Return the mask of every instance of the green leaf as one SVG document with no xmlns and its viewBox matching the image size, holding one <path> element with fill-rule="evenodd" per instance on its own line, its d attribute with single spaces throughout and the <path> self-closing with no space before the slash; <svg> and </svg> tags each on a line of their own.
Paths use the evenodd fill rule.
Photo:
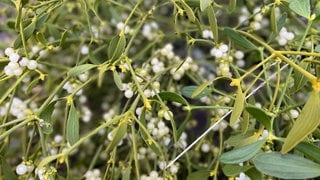
<svg viewBox="0 0 320 180">
<path fill-rule="evenodd" d="M 36 24 L 36 23 L 37 22 L 33 21 L 23 30 L 24 40 L 26 41 L 31 37 L 35 30 Z M 22 44 L 22 40 L 21 33 L 14 42 L 14 49 L 18 49 Z"/>
<path fill-rule="evenodd" d="M 204 170 L 199 170 L 191 173 L 187 176 L 187 180 L 204 180 L 209 178 L 211 171 L 212 170 L 202 169 Z"/>
<path fill-rule="evenodd" d="M 64 45 L 65 43 L 65 41 L 68 35 L 68 31 L 66 29 L 62 34 L 61 36 L 59 45 L 60 47 Z"/>
<path fill-rule="evenodd" d="M 269 153 L 264 153 L 257 156 L 253 161 L 254 164 L 257 169 L 263 173 L 267 175 L 276 177 L 284 179 L 303 179 L 312 178 L 320 176 L 320 165 L 315 163 L 311 161 L 296 155 L 290 154 L 283 155 L 277 152 L 273 152 Z"/>
<path fill-rule="evenodd" d="M 243 118 L 240 122 L 240 126 L 242 134 L 245 134 L 247 131 L 249 126 L 250 120 L 250 115 L 247 111 L 243 111 Z"/>
<path fill-rule="evenodd" d="M 111 60 L 115 60 L 119 58 L 124 51 L 125 49 L 126 44 L 126 40 L 124 34 L 120 34 L 115 36 L 111 39 L 110 45 L 109 43 L 108 54 L 108 58 Z"/>
<path fill-rule="evenodd" d="M 283 13 L 279 19 L 278 18 L 277 27 L 277 32 L 279 32 L 284 26 L 286 22 L 287 17 L 287 13 Z"/>
<path fill-rule="evenodd" d="M 122 81 L 117 71 L 115 70 L 114 69 L 113 74 L 114 81 L 119 90 L 121 90 L 122 92 L 123 88 Z"/>
<path fill-rule="evenodd" d="M 277 25 L 276 16 L 275 8 L 275 4 L 271 7 L 270 18 L 271 31 L 276 34 L 278 33 Z"/>
<path fill-rule="evenodd" d="M 210 81 L 205 82 L 199 86 L 197 86 L 199 87 L 195 89 L 191 95 L 191 98 L 194 98 L 200 95 L 207 87 L 208 86 L 212 84 L 212 80 L 208 80 Z"/>
<path fill-rule="evenodd" d="M 83 65 L 76 66 L 69 70 L 67 74 L 69 75 L 67 76 L 76 77 L 78 75 L 90 70 L 91 69 L 95 67 L 97 67 L 97 65 L 89 64 L 81 64 Z"/>
<path fill-rule="evenodd" d="M 131 166 L 126 166 L 128 167 L 124 167 L 126 168 L 122 170 L 122 180 L 130 180 L 130 177 L 132 169 Z"/>
<path fill-rule="evenodd" d="M 91 49 L 89 49 L 89 55 L 88 53 L 89 57 L 90 62 L 91 62 L 96 65 L 99 65 L 100 64 L 99 60 L 95 57 Z"/>
<path fill-rule="evenodd" d="M 245 95 L 242 91 L 240 85 L 237 90 L 237 94 L 236 97 L 232 111 L 232 113 L 230 119 L 230 126 L 234 126 L 240 117 L 242 113 L 244 107 L 245 101 Z"/>
<path fill-rule="evenodd" d="M 203 11 L 212 3 L 212 0 L 200 0 L 200 10 Z"/>
<path fill-rule="evenodd" d="M 251 178 L 253 180 L 263 180 L 263 178 L 262 173 L 255 168 L 252 168 L 248 170 L 244 173 Z"/>
<path fill-rule="evenodd" d="M 293 11 L 299 15 L 304 17 L 308 19 L 310 18 L 311 11 L 310 8 L 310 0 L 290 0 L 289 3 L 289 8 Z"/>
<path fill-rule="evenodd" d="M 252 131 L 249 131 L 245 134 L 243 134 L 241 133 L 230 136 L 225 142 L 227 144 L 236 148 L 243 147 L 243 146 L 251 144 L 257 141 L 259 137 L 257 132 L 250 130 Z"/>
<path fill-rule="evenodd" d="M 56 105 L 56 101 L 52 101 L 54 102 L 49 103 L 47 107 L 45 107 L 43 111 L 39 114 L 39 117 L 44 120 L 44 125 L 42 126 L 41 127 L 44 133 L 47 134 L 51 134 L 53 132 L 53 128 L 51 122 L 52 112 L 53 114 L 55 103 Z"/>
<path fill-rule="evenodd" d="M 110 151 L 114 149 L 120 142 L 124 137 L 127 131 L 127 123 L 125 122 L 121 122 L 120 120 L 120 123 L 118 127 L 113 131 L 115 131 L 113 135 L 113 138 L 109 145 L 107 149 L 107 151 Z"/>
<path fill-rule="evenodd" d="M 36 24 L 36 29 L 38 30 L 42 28 L 43 28 L 44 23 L 46 22 L 49 16 L 49 13 L 44 13 L 38 17 Z"/>
<path fill-rule="evenodd" d="M 320 163 L 320 147 L 310 143 L 306 142 L 302 142 L 298 144 L 295 148 L 297 150 L 301 152 L 307 157 L 310 159 L 311 159 L 319 163 Z"/>
<path fill-rule="evenodd" d="M 0 172 L 3 172 L 0 174 L 0 178 L 1 177 L 4 179 L 12 180 L 16 180 L 18 179 L 16 175 L 12 170 L 10 166 L 7 162 L 5 157 L 1 156 L 0 155 L 1 163 L 1 170 Z"/>
<path fill-rule="evenodd" d="M 229 13 L 233 12 L 236 8 L 237 4 L 237 0 L 229 0 L 228 11 Z"/>
<path fill-rule="evenodd" d="M 47 42 L 45 37 L 43 33 L 37 32 L 36 34 L 36 38 L 38 42 L 40 42 L 43 46 L 47 46 Z"/>
<path fill-rule="evenodd" d="M 259 108 L 253 105 L 247 105 L 245 109 L 249 114 L 253 116 L 256 120 L 263 124 L 268 130 L 271 130 L 272 126 L 271 128 L 271 120 L 272 114 L 269 112 L 261 108 Z"/>
<path fill-rule="evenodd" d="M 253 167 L 251 166 L 246 166 L 234 165 L 230 164 L 228 165 L 224 165 L 222 168 L 223 173 L 227 176 L 235 176 L 241 173 L 241 172 L 245 172 L 251 168 Z"/>
<path fill-rule="evenodd" d="M 247 39 L 231 28 L 227 27 L 224 30 L 224 32 L 232 41 L 246 49 L 257 49 L 257 48 L 252 42 Z"/>
<path fill-rule="evenodd" d="M 207 88 L 207 87 L 202 90 L 197 96 L 193 97 L 192 96 L 192 95 L 195 91 L 196 90 L 200 87 L 198 86 L 186 86 L 182 88 L 181 91 L 182 95 L 183 95 L 189 98 L 199 99 L 210 94 L 211 92 L 209 88 Z"/>
<path fill-rule="evenodd" d="M 183 97 L 176 93 L 172 92 L 162 92 L 158 93 L 159 97 L 164 101 L 171 101 L 179 103 L 184 105 L 188 105 L 188 104 L 187 100 L 183 98 Z"/>
<path fill-rule="evenodd" d="M 309 80 L 308 79 L 308 78 L 298 71 L 296 70 L 294 70 L 293 79 L 294 77 L 294 86 L 290 89 L 290 93 L 294 93 L 298 91 L 306 85 Z M 299 66 L 305 70 L 310 71 L 310 64 L 308 62 L 302 61 L 299 64 Z"/>
<path fill-rule="evenodd" d="M 218 26 L 217 21 L 214 10 L 213 6 L 209 6 L 211 7 L 207 8 L 207 13 L 210 26 L 211 30 L 213 32 L 214 38 L 214 40 L 217 44 L 219 41 Z"/>
<path fill-rule="evenodd" d="M 284 142 L 282 149 L 281 148 L 281 153 L 286 153 L 288 152 L 292 149 L 300 142 L 315 130 L 316 130 L 320 123 L 320 113 L 319 109 L 320 105 L 320 101 L 319 92 L 313 91 L 311 95 L 306 103 L 303 108 L 299 116 L 288 134 Z"/>
<path fill-rule="evenodd" d="M 67 121 L 66 135 L 68 142 L 72 145 L 78 141 L 79 139 L 79 116 L 77 111 L 75 107 L 73 101 L 70 106 L 70 108 Z"/>
<path fill-rule="evenodd" d="M 265 142 L 265 140 L 259 140 L 254 143 L 247 145 L 237 149 L 232 150 L 228 152 L 224 153 L 220 156 L 219 161 L 226 164 L 236 164 L 241 163 L 250 159 L 256 155 L 264 144 Z"/>
<path fill-rule="evenodd" d="M 60 39 L 60 32 L 56 26 L 52 24 L 48 24 L 47 22 L 46 26 L 47 25 L 48 30 L 50 34 L 50 35 L 54 37 L 54 39 Z"/>
<path fill-rule="evenodd" d="M 188 17 L 188 18 L 191 22 L 195 22 L 196 18 L 194 13 L 193 11 L 187 3 L 183 0 L 180 1 L 180 2 L 182 5 Z"/>
</svg>

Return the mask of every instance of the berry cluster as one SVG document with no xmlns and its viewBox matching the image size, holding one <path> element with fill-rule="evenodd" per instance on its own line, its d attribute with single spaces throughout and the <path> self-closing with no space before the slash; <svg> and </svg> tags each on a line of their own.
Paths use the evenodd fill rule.
<svg viewBox="0 0 320 180">
<path fill-rule="evenodd" d="M 30 70 L 34 70 L 36 69 L 38 65 L 37 61 L 33 60 L 29 60 L 28 58 L 24 57 L 20 57 L 20 55 L 13 50 L 15 49 L 10 48 L 6 48 L 4 52 L 7 57 L 8 55 L 8 58 L 10 62 L 4 67 L 4 71 L 7 76 L 13 76 L 11 75 L 19 76 L 22 74 L 24 69 L 26 68 Z"/>
</svg>

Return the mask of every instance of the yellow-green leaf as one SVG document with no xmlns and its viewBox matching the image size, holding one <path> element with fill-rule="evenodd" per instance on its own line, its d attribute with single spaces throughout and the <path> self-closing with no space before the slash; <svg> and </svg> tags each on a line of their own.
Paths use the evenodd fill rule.
<svg viewBox="0 0 320 180">
<path fill-rule="evenodd" d="M 180 1 L 188 17 L 191 22 L 195 22 L 196 18 L 194 13 L 193 11 L 187 3 L 183 0 Z"/>
<path fill-rule="evenodd" d="M 228 12 L 233 12 L 236 8 L 237 4 L 237 0 L 229 0 Z"/>
<path fill-rule="evenodd" d="M 212 3 L 212 0 L 200 0 L 200 10 L 203 11 Z"/>
<path fill-rule="evenodd" d="M 125 35 L 120 33 L 120 34 L 113 37 L 109 45 L 108 52 L 108 56 L 110 60 L 115 60 L 119 58 L 124 51 L 125 50 L 126 42 Z"/>
<path fill-rule="evenodd" d="M 122 92 L 123 88 L 122 81 L 117 71 L 115 70 L 114 69 L 113 74 L 114 81 L 119 90 L 121 90 Z"/>
<path fill-rule="evenodd" d="M 217 44 L 219 40 L 218 29 L 217 20 L 215 14 L 213 6 L 212 5 L 208 8 L 207 9 L 207 13 L 208 17 L 211 30 L 213 32 L 214 38 L 214 40 Z"/>
<path fill-rule="evenodd" d="M 23 30 L 24 40 L 26 41 L 31 37 L 35 30 L 36 26 L 36 23 L 37 22 L 33 21 Z M 14 49 L 18 49 L 22 44 L 22 38 L 20 33 L 20 36 L 18 36 L 14 43 Z"/>
<path fill-rule="evenodd" d="M 294 93 L 298 91 L 306 85 L 308 81 L 308 78 L 301 73 L 299 71 L 295 70 L 293 75 L 294 81 L 294 85 L 290 91 L 292 93 Z M 310 70 L 310 63 L 303 61 L 302 60 L 299 64 L 300 67 L 308 71 Z"/>
<path fill-rule="evenodd" d="M 69 75 L 67 76 L 76 77 L 78 75 L 90 70 L 91 69 L 95 67 L 97 67 L 97 65 L 89 64 L 81 64 L 83 65 L 76 66 L 71 69 L 70 70 L 67 74 Z"/>
<path fill-rule="evenodd" d="M 107 151 L 112 150 L 117 146 L 124 137 L 127 131 L 127 123 L 125 122 L 119 122 L 121 123 L 119 127 L 118 126 L 116 130 L 115 128 L 115 131 L 113 135 L 113 138 L 109 145 L 107 149 Z"/>
<path fill-rule="evenodd" d="M 284 144 L 282 148 L 281 153 L 286 153 L 292 149 L 300 142 L 315 130 L 316 130 L 320 123 L 320 113 L 319 109 L 320 105 L 320 101 L 319 92 L 314 91 L 309 98 L 302 110 L 298 118 L 294 124 L 292 128 L 288 134 L 284 142 Z"/>
<path fill-rule="evenodd" d="M 78 141 L 79 139 L 79 116 L 77 111 L 75 107 L 73 102 L 72 101 L 70 108 L 68 117 L 67 122 L 67 126 L 66 133 L 68 142 L 72 145 Z"/>
<path fill-rule="evenodd" d="M 205 82 L 202 84 L 195 90 L 194 91 L 191 96 L 191 98 L 193 98 L 197 96 L 202 92 L 205 91 L 203 90 L 207 88 L 207 85 L 208 87 L 211 83 L 212 85 L 212 80 Z"/>
<path fill-rule="evenodd" d="M 241 87 L 238 87 L 237 94 L 234 104 L 234 106 L 232 110 L 232 113 L 230 119 L 230 126 L 234 126 L 241 115 L 244 107 L 245 99 L 245 94 L 242 92 Z"/>
</svg>

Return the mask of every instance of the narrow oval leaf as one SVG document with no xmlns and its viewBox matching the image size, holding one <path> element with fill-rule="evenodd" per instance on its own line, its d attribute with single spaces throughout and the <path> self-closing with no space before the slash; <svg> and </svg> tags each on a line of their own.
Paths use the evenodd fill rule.
<svg viewBox="0 0 320 180">
<path fill-rule="evenodd" d="M 241 46 L 244 48 L 249 49 L 257 49 L 257 48 L 254 44 L 244 37 L 231 28 L 227 27 L 224 30 L 224 32 L 232 41 Z"/>
<path fill-rule="evenodd" d="M 184 105 L 188 105 L 188 104 L 187 100 L 183 98 L 183 97 L 176 93 L 172 92 L 161 92 L 158 94 L 161 99 L 165 101 L 165 100 L 170 101 L 177 102 Z"/>
<path fill-rule="evenodd" d="M 23 30 L 24 40 L 27 41 L 29 39 L 34 32 L 36 27 L 36 23 L 37 22 L 33 21 Z M 22 38 L 20 34 L 15 41 L 13 47 L 14 45 L 14 49 L 18 49 L 22 44 Z"/>
<path fill-rule="evenodd" d="M 79 140 L 79 116 L 77 111 L 75 107 L 73 101 L 70 106 L 69 115 L 68 114 L 67 125 L 66 133 L 67 135 L 67 139 L 71 146 Z"/>
<path fill-rule="evenodd" d="M 59 45 L 60 47 L 64 45 L 65 43 L 65 41 L 68 35 L 68 31 L 66 30 L 62 33 Z"/>
<path fill-rule="evenodd" d="M 274 4 L 271 8 L 270 16 L 270 20 L 271 30 L 273 33 L 277 34 L 278 30 L 277 27 L 276 14 L 275 10 L 275 6 Z"/>
<path fill-rule="evenodd" d="M 320 163 L 320 147 L 310 143 L 306 142 L 302 142 L 298 144 L 295 149 L 296 149 L 301 152 L 307 157 L 310 159 L 314 160 L 319 163 Z"/>
<path fill-rule="evenodd" d="M 207 95 L 211 93 L 209 92 L 211 92 L 209 88 L 207 88 L 207 87 L 203 89 L 204 90 L 200 92 L 197 96 L 193 97 L 192 96 L 192 95 L 196 89 L 197 90 L 200 87 L 198 86 L 186 86 L 182 88 L 181 91 L 182 95 L 189 98 L 192 98 L 198 99 Z"/>
<path fill-rule="evenodd" d="M 245 134 L 247 132 L 249 125 L 250 119 L 250 115 L 247 111 L 243 111 L 243 118 L 240 122 L 240 125 L 242 134 Z"/>
<path fill-rule="evenodd" d="M 44 124 L 41 127 L 44 133 L 47 134 L 51 134 L 53 132 L 53 128 L 51 123 L 51 119 L 53 111 L 54 111 L 55 105 L 57 101 L 54 101 L 52 102 L 46 107 L 44 109 L 39 115 L 40 118 L 44 120 Z"/>
<path fill-rule="evenodd" d="M 317 46 L 316 44 L 315 51 L 319 53 L 320 51 L 320 44 L 318 44 Z"/>
<path fill-rule="evenodd" d="M 261 108 L 259 108 L 253 105 L 250 105 L 246 106 L 245 110 L 253 117 L 258 121 L 263 124 L 266 128 L 266 129 L 271 130 L 272 126 L 271 128 L 271 114 L 265 110 Z"/>
<path fill-rule="evenodd" d="M 188 17 L 188 18 L 191 22 L 195 22 L 196 18 L 194 13 L 193 11 L 187 3 L 183 0 L 181 1 L 180 1 Z"/>
<path fill-rule="evenodd" d="M 267 175 L 285 179 L 303 179 L 312 178 L 320 176 L 320 165 L 299 156 L 291 154 L 287 154 L 283 155 L 277 152 L 273 152 L 269 153 L 266 153 L 258 155 L 253 161 L 254 164 L 257 169 L 263 173 Z"/>
<path fill-rule="evenodd" d="M 120 142 L 124 137 L 127 131 L 127 124 L 126 122 L 122 122 L 120 121 L 121 124 L 120 124 L 115 131 L 114 135 L 113 133 L 113 138 L 109 145 L 107 149 L 107 151 L 113 150 Z"/>
<path fill-rule="evenodd" d="M 211 83 L 212 85 L 212 80 L 205 82 L 199 86 L 199 87 L 195 89 L 193 93 L 191 94 L 191 98 L 195 98 L 196 97 L 206 89 L 208 85 L 209 86 Z"/>
<path fill-rule="evenodd" d="M 228 11 L 229 13 L 233 12 L 236 8 L 237 4 L 237 0 L 229 0 Z"/>
<path fill-rule="evenodd" d="M 294 85 L 290 91 L 292 93 L 294 93 L 298 91 L 307 84 L 308 80 L 308 78 L 298 71 L 296 70 L 294 70 L 293 79 L 294 77 Z M 310 71 L 310 64 L 307 62 L 303 61 L 302 60 L 299 64 L 300 67 L 308 71 Z"/>
<path fill-rule="evenodd" d="M 220 156 L 219 161 L 226 164 L 236 164 L 241 163 L 250 159 L 256 155 L 264 144 L 265 142 L 265 140 L 259 140 L 254 143 L 247 145 L 237 149 L 232 150 L 228 152 L 224 153 Z"/>
<path fill-rule="evenodd" d="M 49 13 L 44 13 L 38 17 L 36 24 L 36 29 L 38 30 L 42 28 L 44 24 L 47 20 L 49 16 Z"/>
<path fill-rule="evenodd" d="M 284 144 L 281 150 L 281 153 L 286 153 L 290 151 L 292 149 L 300 142 L 315 130 L 316 130 L 320 123 L 320 113 L 319 109 L 320 105 L 320 101 L 319 92 L 313 91 L 311 95 L 306 103 L 303 108 L 300 114 L 289 133 L 288 134 L 284 142 Z"/>
<path fill-rule="evenodd" d="M 119 58 L 124 51 L 125 49 L 126 44 L 126 40 L 124 34 L 121 34 L 114 36 L 111 41 L 109 45 L 108 52 L 108 58 L 111 60 L 115 60 Z"/>
<path fill-rule="evenodd" d="M 217 44 L 219 41 L 218 26 L 217 21 L 214 10 L 213 6 L 211 6 L 207 9 L 207 13 L 210 26 L 211 30 L 213 32 L 214 38 L 214 40 Z"/>
<path fill-rule="evenodd" d="M 240 117 L 242 113 L 244 107 L 245 101 L 245 94 L 242 92 L 241 87 L 238 87 L 236 98 L 234 104 L 232 111 L 232 113 L 230 119 L 230 126 L 234 126 Z"/>
<path fill-rule="evenodd" d="M 94 56 L 94 54 L 90 48 L 89 51 L 89 55 L 88 53 L 89 57 L 90 62 L 91 62 L 96 65 L 99 65 L 100 63 L 98 59 Z"/>
<path fill-rule="evenodd" d="M 212 0 L 200 0 L 200 10 L 203 11 L 212 3 Z"/>
<path fill-rule="evenodd" d="M 45 37 L 43 33 L 37 32 L 36 34 L 36 38 L 38 42 L 40 42 L 43 46 L 47 46 L 47 42 Z"/>
<path fill-rule="evenodd" d="M 66 73 L 69 75 L 67 76 L 76 77 L 78 75 L 90 70 L 91 69 L 95 67 L 97 67 L 97 65 L 89 64 L 84 64 L 74 67 L 68 71 L 70 72 Z"/>
<path fill-rule="evenodd" d="M 122 81 L 117 71 L 115 70 L 114 69 L 113 74 L 114 81 L 119 90 L 123 91 L 122 90 L 124 89 L 122 83 Z"/>
<path fill-rule="evenodd" d="M 290 0 L 289 3 L 289 8 L 293 11 L 301 16 L 302 16 L 308 19 L 310 18 L 310 12 L 311 14 L 310 5 L 310 0 Z"/>
</svg>

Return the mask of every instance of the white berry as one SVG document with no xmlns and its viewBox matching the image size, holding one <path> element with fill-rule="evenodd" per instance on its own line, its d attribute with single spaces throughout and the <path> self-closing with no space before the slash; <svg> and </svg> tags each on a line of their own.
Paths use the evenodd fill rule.
<svg viewBox="0 0 320 180">
<path fill-rule="evenodd" d="M 12 62 L 18 62 L 18 61 L 20 57 L 17 53 L 13 53 L 9 55 L 9 60 Z"/>
<path fill-rule="evenodd" d="M 32 70 L 36 69 L 38 65 L 37 61 L 33 60 L 30 60 L 27 66 L 28 68 L 28 69 Z"/>
<path fill-rule="evenodd" d="M 5 54 L 5 55 L 9 56 L 14 53 L 14 49 L 12 48 L 6 48 L 4 52 Z"/>
<path fill-rule="evenodd" d="M 19 175 L 23 175 L 27 173 L 28 169 L 26 165 L 24 164 L 19 164 L 16 168 L 16 173 Z"/>
<path fill-rule="evenodd" d="M 124 94 L 126 98 L 131 98 L 133 95 L 133 91 L 129 89 L 130 90 L 126 90 Z"/>
</svg>

